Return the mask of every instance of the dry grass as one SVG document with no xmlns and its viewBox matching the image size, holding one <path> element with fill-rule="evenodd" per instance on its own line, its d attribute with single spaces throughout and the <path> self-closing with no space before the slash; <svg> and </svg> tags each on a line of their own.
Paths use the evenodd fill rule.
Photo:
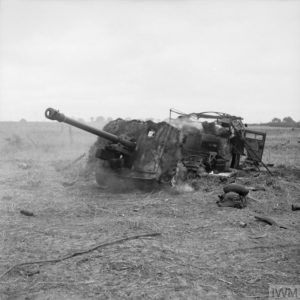
<svg viewBox="0 0 300 300">
<path fill-rule="evenodd" d="M 60 257 L 78 250 L 86 249 L 96 244 L 138 234 L 161 232 L 163 236 L 131 241 L 108 247 L 53 264 L 22 266 L 1 278 L 0 294 L 3 299 L 219 299 L 267 299 L 269 284 L 299 284 L 299 231 L 300 227 L 298 211 L 292 212 L 290 208 L 291 203 L 300 203 L 299 162 L 300 138 L 299 131 L 284 130 L 279 137 L 272 127 L 268 133 L 266 159 L 279 167 L 274 170 L 277 175 L 271 179 L 263 172 L 258 178 L 250 174 L 240 178 L 236 181 L 252 186 L 258 184 L 265 186 L 266 191 L 252 192 L 251 196 L 259 201 L 249 201 L 247 209 L 218 208 L 215 203 L 223 185 L 218 179 L 203 179 L 197 192 L 182 193 L 167 189 L 150 193 L 135 191 L 124 193 L 107 191 L 97 187 L 92 177 L 82 177 L 85 164 L 85 157 L 72 165 L 72 161 L 87 151 L 94 138 L 79 131 L 74 131 L 72 145 L 68 130 L 62 130 L 59 124 L 49 123 L 38 126 L 0 123 L 0 151 L 1 155 L 0 184 L 1 239 L 0 274 L 18 262 Z M 281 229 L 256 221 L 254 215 L 258 213 L 265 213 L 290 229 Z M 34 212 L 35 217 L 28 217 L 20 214 L 20 208 Z M 279 140 L 283 144 L 289 139 L 289 144 L 277 146 Z M 240 222 L 248 223 L 245 228 L 240 226 Z M 12 139 L 13 134 L 21 139 Z"/>
<path fill-rule="evenodd" d="M 266 149 L 264 153 L 264 161 L 267 163 L 273 163 L 278 166 L 293 167 L 300 168 L 300 154 L 299 156 L 300 148 L 300 128 L 286 128 L 268 127 L 259 127 L 252 127 L 255 129 L 267 132 Z"/>
</svg>

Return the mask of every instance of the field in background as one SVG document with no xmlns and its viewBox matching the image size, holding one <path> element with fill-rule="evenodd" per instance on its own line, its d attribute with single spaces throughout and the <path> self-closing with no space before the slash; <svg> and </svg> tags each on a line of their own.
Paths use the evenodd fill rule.
<svg viewBox="0 0 300 300">
<path fill-rule="evenodd" d="M 253 126 L 249 128 L 256 130 L 268 133 L 267 134 L 266 143 L 263 159 L 264 163 L 273 163 L 277 166 L 282 166 L 296 168 L 300 169 L 300 128 L 289 128 L 275 127 L 257 126 Z"/>
<path fill-rule="evenodd" d="M 83 177 L 86 156 L 76 162 L 75 159 L 86 153 L 96 137 L 59 123 L 19 123 L 1 122 L 0 127 L 0 199 L 1 225 L 0 275 L 17 263 L 54 258 L 89 248 L 96 244 L 139 234 L 158 232 L 161 236 L 145 239 L 139 239 L 110 246 L 57 263 L 37 264 L 16 268 L 1 278 L 0 299 L 161 299 L 267 299 L 269 284 L 299 284 L 299 250 L 300 232 L 299 211 L 291 212 L 291 203 L 300 203 L 300 130 L 288 128 L 252 128 L 267 131 L 267 138 L 264 161 L 275 164 L 273 179 L 263 172 L 256 178 L 257 172 L 245 174 L 236 181 L 249 186 L 261 185 L 266 191 L 250 192 L 253 198 L 245 209 L 223 208 L 217 207 L 216 202 L 224 184 L 217 179 L 203 179 L 198 190 L 191 192 L 180 192 L 169 189 L 148 193 L 135 190 L 125 193 L 117 193 L 98 188 L 92 176 Z M 266 214 L 288 229 L 267 225 L 254 219 L 255 214 Z M 32 211 L 35 216 L 31 217 L 20 214 L 20 210 Z"/>
<path fill-rule="evenodd" d="M 80 130 L 61 123 L 53 122 L 0 122 L 0 153 L 15 155 L 17 153 L 22 156 L 22 152 L 27 155 L 23 150 L 31 151 L 31 158 L 35 155 L 47 155 L 48 159 L 52 155 L 71 159 L 71 156 L 79 154 L 88 150 L 90 146 L 96 139 L 96 137 Z M 250 129 L 266 132 L 267 136 L 266 145 L 263 158 L 264 163 L 273 163 L 278 166 L 300 168 L 300 128 L 287 128 L 259 126 L 251 126 Z M 98 124 L 90 124 L 100 129 L 103 127 Z"/>
<path fill-rule="evenodd" d="M 67 158 L 71 159 L 73 155 L 87 151 L 91 145 L 96 140 L 96 136 L 84 132 L 80 130 L 58 122 L 7 122 L 0 122 L 0 153 L 19 157 L 38 158 L 44 155 L 46 159 L 56 157 Z"/>
</svg>

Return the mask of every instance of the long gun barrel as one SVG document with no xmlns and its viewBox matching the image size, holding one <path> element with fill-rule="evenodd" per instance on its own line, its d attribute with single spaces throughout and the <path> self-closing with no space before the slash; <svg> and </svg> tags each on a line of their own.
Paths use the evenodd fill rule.
<svg viewBox="0 0 300 300">
<path fill-rule="evenodd" d="M 111 141 L 115 143 L 119 143 L 123 145 L 131 150 L 134 150 L 136 146 L 136 143 L 122 138 L 113 134 L 95 128 L 77 121 L 73 119 L 68 117 L 61 113 L 59 111 L 52 108 L 47 108 L 45 112 L 46 119 L 47 118 L 51 120 L 55 120 L 59 122 L 63 122 L 78 128 L 106 139 Z"/>
</svg>

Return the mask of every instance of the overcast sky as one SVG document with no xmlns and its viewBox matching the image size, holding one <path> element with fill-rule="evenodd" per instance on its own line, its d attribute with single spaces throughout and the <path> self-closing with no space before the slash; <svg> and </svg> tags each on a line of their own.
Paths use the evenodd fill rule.
<svg viewBox="0 0 300 300">
<path fill-rule="evenodd" d="M 44 111 L 48 106 L 60 109 L 65 114 L 87 119 L 101 115 L 106 117 L 167 118 L 169 108 L 173 107 L 185 112 L 220 111 L 242 116 L 248 122 L 268 121 L 275 117 L 291 116 L 295 121 L 300 121 L 300 1 L 286 0 L 195 1 L 173 0 L 112 0 L 108 1 L 52 0 L 0 0 L 0 120 L 44 120 Z"/>
</svg>

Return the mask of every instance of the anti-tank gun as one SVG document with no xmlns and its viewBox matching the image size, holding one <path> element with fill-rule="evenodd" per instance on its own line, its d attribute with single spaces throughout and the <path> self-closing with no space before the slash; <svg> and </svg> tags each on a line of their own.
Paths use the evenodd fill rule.
<svg viewBox="0 0 300 300">
<path fill-rule="evenodd" d="M 261 161 L 266 135 L 265 133 L 250 130 L 242 123 L 242 118 L 222 113 L 214 113 L 208 112 L 187 114 L 175 112 L 180 115 L 175 119 L 171 118 L 171 114 L 174 110 L 170 111 L 170 121 L 156 123 L 151 121 L 127 120 L 118 119 L 110 122 L 101 130 L 67 117 L 56 109 L 48 108 L 44 114 L 48 119 L 66 123 L 98 136 L 96 143 L 91 147 L 92 161 L 95 166 L 97 182 L 102 186 L 112 176 L 118 178 L 128 178 L 139 181 L 167 182 L 197 178 L 203 174 L 226 172 L 239 167 L 240 158 L 243 154 L 257 166 Z"/>
<path fill-rule="evenodd" d="M 46 118 L 60 122 L 63 122 L 93 134 L 110 141 L 110 143 L 103 149 L 99 149 L 96 155 L 99 158 L 110 161 L 111 165 L 117 165 L 130 167 L 132 163 L 132 155 L 136 147 L 136 142 L 125 135 L 121 136 L 117 136 L 108 132 L 95 128 L 68 117 L 56 110 L 52 108 L 48 108 L 45 112 Z"/>
<path fill-rule="evenodd" d="M 46 118 L 60 122 L 63 122 L 98 136 L 98 140 L 95 144 L 93 148 L 97 148 L 94 152 L 96 158 L 101 159 L 97 162 L 96 171 L 96 180 L 102 186 L 111 174 L 120 178 L 128 178 L 136 180 L 165 181 L 170 181 L 175 172 L 178 158 L 178 142 L 179 130 L 165 122 L 155 123 L 151 121 L 144 122 L 136 120 L 128 121 L 120 119 L 112 121 L 105 126 L 103 131 L 70 118 L 52 108 L 48 108 L 45 112 Z"/>
</svg>

